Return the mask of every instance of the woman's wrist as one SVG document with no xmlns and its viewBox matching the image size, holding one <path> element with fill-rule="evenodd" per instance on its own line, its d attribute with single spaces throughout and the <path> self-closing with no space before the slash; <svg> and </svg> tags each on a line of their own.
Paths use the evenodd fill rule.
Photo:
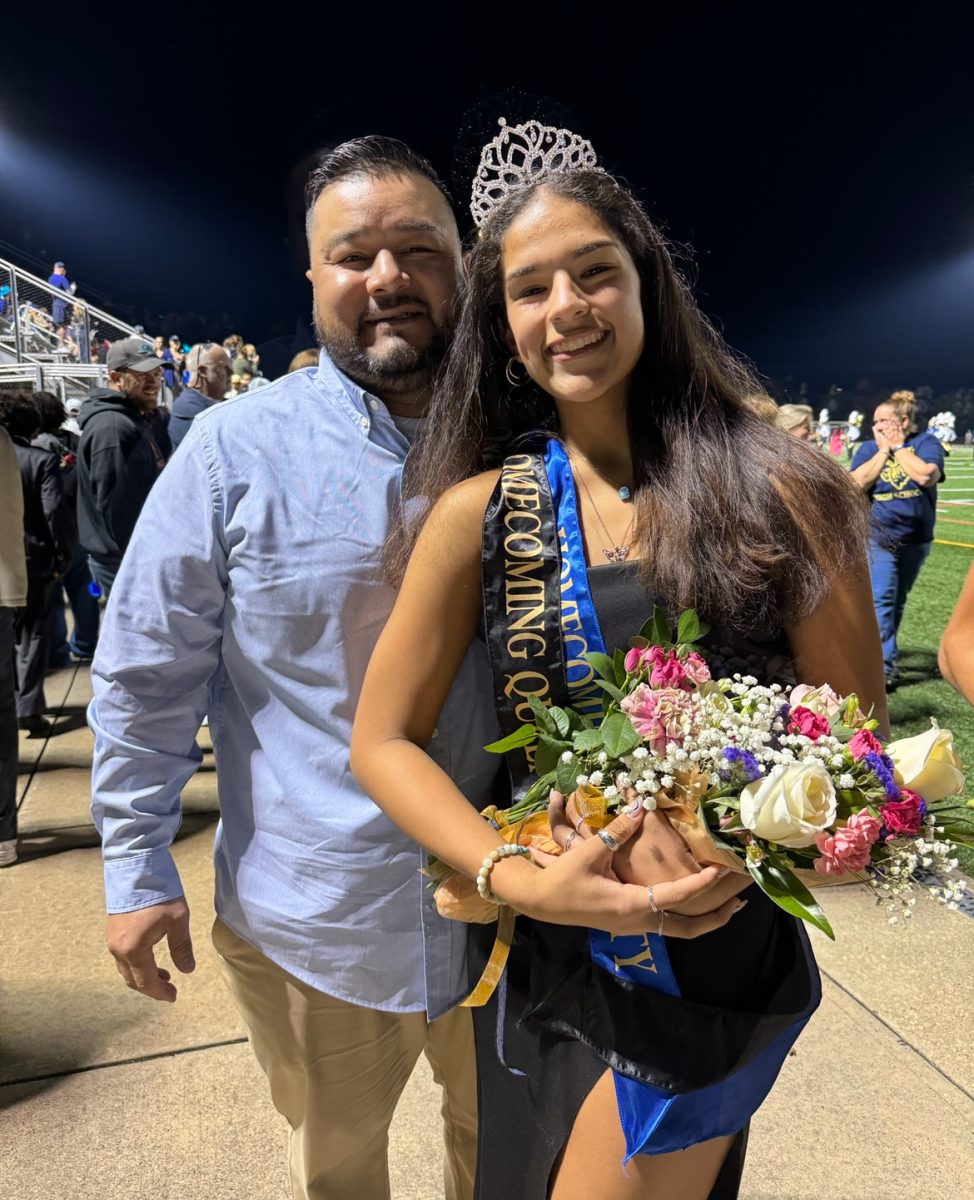
<svg viewBox="0 0 974 1200">
<path fill-rule="evenodd" d="M 531 858 L 525 855 L 499 858 L 490 872 L 490 888 L 495 902 L 523 911 L 528 904 L 533 891 L 532 885 L 536 880 L 538 869 Z"/>
</svg>

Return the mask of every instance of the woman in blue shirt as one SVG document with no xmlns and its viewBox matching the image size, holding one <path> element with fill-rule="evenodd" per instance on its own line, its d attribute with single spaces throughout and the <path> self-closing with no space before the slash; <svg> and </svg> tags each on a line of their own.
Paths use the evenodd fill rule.
<svg viewBox="0 0 974 1200">
<path fill-rule="evenodd" d="M 907 597 L 932 546 L 936 512 L 937 484 L 944 476 L 944 456 L 941 442 L 929 432 L 919 433 L 915 422 L 916 402 L 912 391 L 899 391 L 875 408 L 872 439 L 860 445 L 852 461 L 852 477 L 872 501 L 873 528 L 870 541 L 870 571 L 873 596 L 882 639 L 887 690 L 894 688 L 899 678 L 897 636 Z"/>
</svg>

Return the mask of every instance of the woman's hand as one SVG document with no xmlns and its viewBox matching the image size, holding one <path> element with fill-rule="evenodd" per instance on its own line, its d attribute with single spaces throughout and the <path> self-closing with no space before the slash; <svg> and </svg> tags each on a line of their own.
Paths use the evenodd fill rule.
<svg viewBox="0 0 974 1200">
<path fill-rule="evenodd" d="M 664 813 L 657 810 L 644 813 L 641 826 L 630 840 L 613 856 L 611 869 L 619 882 L 654 887 L 654 899 L 659 907 L 665 907 L 659 899 L 659 884 L 699 874 L 704 870 L 694 859 L 682 837 L 672 826 Z M 722 871 L 710 885 L 685 901 L 667 905 L 670 912 L 685 916 L 699 916 L 720 908 L 753 882 L 748 874 Z M 565 800 L 560 793 L 552 792 L 549 806 L 549 819 L 554 840 L 566 850 L 597 836 L 595 831 L 585 823 L 575 806 L 574 795 Z M 631 803 L 635 803 L 639 796 L 632 788 L 622 794 Z"/>
<path fill-rule="evenodd" d="M 654 912 L 647 886 L 620 881 L 613 870 L 613 856 L 642 826 L 646 815 L 640 806 L 633 814 L 621 813 L 601 832 L 575 844 L 542 871 L 518 858 L 503 858 L 492 870 L 490 884 L 492 892 L 501 901 L 532 918 L 556 924 L 575 925 L 603 930 L 615 936 L 661 931 L 665 936 L 693 938 L 720 928 L 744 905 L 734 897 L 701 915 L 687 915 L 673 910 L 708 894 L 724 873 L 715 866 L 682 871 L 677 878 L 661 879 L 653 885 Z"/>
</svg>

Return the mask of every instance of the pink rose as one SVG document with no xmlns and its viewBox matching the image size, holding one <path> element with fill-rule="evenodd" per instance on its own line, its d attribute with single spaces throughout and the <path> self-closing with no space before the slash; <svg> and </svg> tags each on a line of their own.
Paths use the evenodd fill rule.
<svg viewBox="0 0 974 1200">
<path fill-rule="evenodd" d="M 865 758 L 867 754 L 872 753 L 882 754 L 883 748 L 878 739 L 868 730 L 860 730 L 851 737 L 849 744 L 849 749 L 854 759 L 859 760 Z"/>
<path fill-rule="evenodd" d="M 897 835 L 913 837 L 918 835 L 922 827 L 926 809 L 925 802 L 917 793 L 908 789 L 901 789 L 901 800 L 891 801 L 881 807 L 880 812 L 883 824 L 891 835 Z"/>
<path fill-rule="evenodd" d="M 654 690 L 642 683 L 628 696 L 622 700 L 620 707 L 629 717 L 635 729 L 649 744 L 654 753 L 663 754 L 669 741 L 681 746 L 691 724 L 687 693 L 677 689 Z"/>
<path fill-rule="evenodd" d="M 832 716 L 841 709 L 844 700 L 830 686 L 826 685 L 816 687 L 806 684 L 800 684 L 793 689 L 789 697 L 789 703 L 793 706 L 802 705 L 821 715 Z"/>
<path fill-rule="evenodd" d="M 642 664 L 642 657 L 643 651 L 637 647 L 633 647 L 628 652 L 625 657 L 624 663 L 625 669 L 628 673 L 636 673 Z"/>
<path fill-rule="evenodd" d="M 880 822 L 865 809 L 850 817 L 846 826 L 837 830 L 833 836 L 823 832 L 817 836 L 815 843 L 822 856 L 814 861 L 814 869 L 824 875 L 840 875 L 847 872 L 864 870 L 870 860 L 870 849 L 880 832 Z"/>
<path fill-rule="evenodd" d="M 683 665 L 686 675 L 693 684 L 698 685 L 710 681 L 712 677 L 706 662 L 698 653 L 691 652 Z"/>
<path fill-rule="evenodd" d="M 815 741 L 830 732 L 830 723 L 826 717 L 818 714 L 807 708 L 800 706 L 792 709 L 787 730 L 793 734 L 801 734 Z"/>
<path fill-rule="evenodd" d="M 686 674 L 682 665 L 674 652 L 671 652 L 653 664 L 650 679 L 651 686 L 662 688 L 685 688 L 689 690 L 692 685 L 688 683 Z"/>
</svg>

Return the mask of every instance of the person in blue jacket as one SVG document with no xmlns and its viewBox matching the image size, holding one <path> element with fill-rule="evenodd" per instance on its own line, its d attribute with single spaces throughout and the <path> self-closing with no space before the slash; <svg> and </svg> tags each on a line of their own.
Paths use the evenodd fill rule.
<svg viewBox="0 0 974 1200">
<path fill-rule="evenodd" d="M 871 499 L 873 520 L 870 548 L 870 571 L 873 595 L 882 640 L 887 689 L 895 687 L 899 679 L 897 635 L 908 595 L 933 544 L 938 484 L 944 477 L 944 455 L 942 443 L 930 432 L 919 432 L 915 421 L 916 399 L 911 391 L 898 391 L 874 410 L 873 437 L 858 447 L 851 463 L 852 479 Z"/>
</svg>

